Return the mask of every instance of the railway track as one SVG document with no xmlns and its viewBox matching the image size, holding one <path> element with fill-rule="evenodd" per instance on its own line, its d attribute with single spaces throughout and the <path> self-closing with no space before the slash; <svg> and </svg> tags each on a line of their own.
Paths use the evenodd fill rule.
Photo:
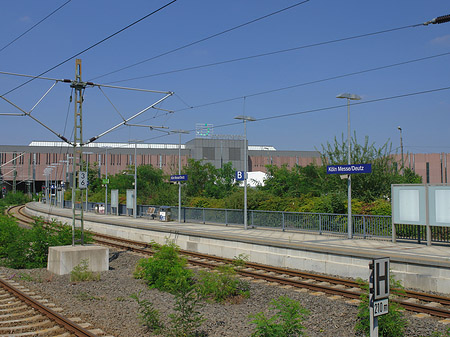
<svg viewBox="0 0 450 337">
<path fill-rule="evenodd" d="M 37 296 L 26 289 L 18 289 L 21 286 L 12 281 L 8 281 L 5 276 L 0 274 L 0 337 L 29 336 L 55 336 L 68 337 L 72 336 L 89 337 L 99 336 L 74 322 L 59 314 L 56 308 L 52 309 L 49 307 L 51 304 L 44 305 L 42 300 L 37 300 Z"/>
<path fill-rule="evenodd" d="M 299 288 L 307 289 L 314 292 L 319 292 L 351 299 L 359 299 L 363 291 L 358 283 L 352 280 L 344 279 L 294 270 L 264 265 L 250 262 L 246 262 L 243 266 L 237 269 L 238 273 L 243 277 L 247 277 Z M 426 293 L 411 291 L 404 291 L 404 295 L 400 296 L 400 291 L 394 289 L 390 300 L 398 303 L 407 310 L 419 313 L 425 313 L 434 316 L 444 318 L 450 318 L 450 298 Z M 129 250 L 146 255 L 152 255 L 152 250 L 150 244 L 94 233 L 94 240 L 99 244 L 105 245 L 119 249 Z M 212 269 L 220 265 L 233 263 L 233 260 L 199 253 L 181 250 L 180 253 L 185 255 L 190 265 L 199 267 Z M 22 208 L 18 207 L 19 208 L 11 209 L 11 213 L 19 213 L 20 221 L 30 222 L 31 217 L 23 213 Z"/>
</svg>

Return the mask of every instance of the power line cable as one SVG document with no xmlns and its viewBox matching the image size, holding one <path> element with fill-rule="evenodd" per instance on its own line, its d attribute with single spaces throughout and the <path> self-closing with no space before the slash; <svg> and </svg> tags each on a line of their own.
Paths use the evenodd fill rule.
<svg viewBox="0 0 450 337">
<path fill-rule="evenodd" d="M 167 55 L 186 48 L 208 40 L 227 33 L 259 21 L 280 13 L 298 6 L 306 3 L 311 0 L 305 0 L 300 2 L 260 17 L 247 22 L 225 30 L 221 32 L 217 33 L 201 39 L 176 48 L 163 53 L 127 66 L 121 68 L 99 76 L 95 77 L 90 80 L 91 81 L 125 70 L 136 66 Z"/>
<path fill-rule="evenodd" d="M 176 96 L 188 107 L 174 111 L 177 112 L 209 106 L 228 102 L 238 100 L 245 98 L 258 96 L 280 91 L 282 91 L 299 87 L 333 80 L 352 76 L 371 72 L 395 67 L 436 58 L 450 55 L 450 52 L 443 53 L 404 61 L 392 64 L 371 68 L 349 73 L 333 76 L 327 78 L 315 80 L 278 88 L 263 91 L 236 97 L 221 100 L 192 106 L 186 103 L 178 94 Z"/>
<path fill-rule="evenodd" d="M 349 105 L 357 105 L 368 104 L 391 100 L 414 96 L 432 93 L 441 91 L 450 90 L 450 86 L 444 87 L 433 89 L 403 94 L 364 101 L 359 101 Z M 311 113 L 324 111 L 347 107 L 346 102 L 345 104 L 313 109 L 290 113 L 275 115 L 256 119 L 253 123 L 282 118 L 291 117 Z M 243 123 L 239 121 L 219 125 L 215 125 L 214 128 L 221 128 L 241 124 Z M 143 141 L 147 141 L 169 136 L 167 135 L 162 135 L 153 137 L 143 140 Z M 196 130 L 186 130 L 192 132 Z"/>
<path fill-rule="evenodd" d="M 0 53 L 1 52 L 8 47 L 25 35 L 36 27 L 54 14 L 68 4 L 72 0 L 68 0 L 63 4 L 38 22 L 30 28 L 17 37 L 7 44 L 0 49 Z"/>
<path fill-rule="evenodd" d="M 176 2 L 178 0 L 173 0 L 168 3 L 154 11 L 144 16 L 123 28 L 110 35 L 94 44 L 88 47 L 83 50 L 52 67 L 36 76 L 3 94 L 0 96 L 4 96 L 12 92 L 29 83 L 35 79 L 55 69 L 71 60 L 76 57 L 84 53 L 106 41 L 140 22 L 157 13 L 167 7 Z"/>
<path fill-rule="evenodd" d="M 450 90 L 450 86 L 439 88 L 414 92 L 398 95 L 385 97 L 364 101 L 358 101 L 349 105 L 358 105 L 375 103 L 384 101 L 397 99 L 414 96 L 432 93 L 441 91 Z M 259 122 L 281 118 L 291 117 L 300 115 L 305 114 L 324 111 L 336 109 L 348 106 L 345 104 L 341 104 L 332 106 L 307 110 L 291 113 L 282 114 L 265 117 L 256 119 L 254 122 Z M 242 122 L 232 122 L 224 124 L 214 126 L 215 128 L 219 128 L 242 124 Z M 151 137 L 140 141 L 144 142 L 169 136 L 169 134 L 164 134 L 155 137 Z M 115 147 L 109 150 L 126 147 L 130 144 L 125 144 L 122 146 Z M 186 131 L 193 132 L 196 130 L 192 129 Z"/>
<path fill-rule="evenodd" d="M 291 52 L 299 50 L 304 49 L 321 46 L 329 44 L 341 42 L 360 38 L 377 35 L 419 26 L 424 24 L 415 24 L 375 32 L 357 35 L 343 38 L 325 41 L 302 46 L 285 49 L 254 55 L 243 57 L 222 61 L 201 65 L 189 67 L 178 69 L 152 74 L 131 78 L 116 81 L 108 82 L 109 84 L 141 79 L 158 76 L 170 74 L 192 70 L 215 66 L 247 60 L 263 57 L 275 55 L 277 54 Z"/>
</svg>

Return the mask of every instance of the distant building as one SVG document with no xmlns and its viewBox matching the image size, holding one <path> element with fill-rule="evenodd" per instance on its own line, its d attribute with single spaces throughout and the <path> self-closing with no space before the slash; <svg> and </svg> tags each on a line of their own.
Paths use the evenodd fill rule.
<svg viewBox="0 0 450 337">
<path fill-rule="evenodd" d="M 26 146 L 0 145 L 0 181 L 8 190 L 12 190 L 15 186 L 17 190 L 33 192 L 40 192 L 46 180 L 61 183 L 72 171 L 72 158 L 73 148 L 64 142 L 35 141 Z M 178 174 L 178 162 L 179 144 L 158 144 L 98 143 L 92 143 L 84 147 L 83 160 L 90 164 L 97 163 L 99 176 L 119 173 L 134 163 L 134 155 L 136 150 L 137 165 L 143 165 L 150 164 L 161 169 L 168 174 Z M 227 162 L 231 162 L 236 170 L 244 170 L 244 152 L 246 141 L 240 136 L 227 135 L 204 138 L 195 138 L 181 145 L 181 165 L 185 166 L 189 157 L 220 167 Z M 248 172 L 266 172 L 266 165 L 270 164 L 278 166 L 285 165 L 290 168 L 296 165 L 305 166 L 312 163 L 321 164 L 320 152 L 314 151 L 288 151 L 278 150 L 271 146 L 252 146 L 248 145 Z M 424 183 L 448 183 L 448 170 L 447 163 L 450 155 L 444 153 L 438 154 L 408 154 L 404 156 L 404 163 L 422 177 Z M 401 162 L 400 155 L 395 155 L 396 161 Z"/>
</svg>

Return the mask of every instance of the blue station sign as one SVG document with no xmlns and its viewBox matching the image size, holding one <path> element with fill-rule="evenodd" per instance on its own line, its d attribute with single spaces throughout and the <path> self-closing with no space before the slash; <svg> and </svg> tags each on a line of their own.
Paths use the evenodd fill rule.
<svg viewBox="0 0 450 337">
<path fill-rule="evenodd" d="M 235 180 L 238 181 L 244 181 L 245 179 L 245 172 L 243 171 L 235 171 Z"/>
<path fill-rule="evenodd" d="M 371 164 L 353 164 L 351 165 L 328 165 L 327 168 L 327 174 L 340 174 L 342 175 L 346 174 L 367 173 L 371 173 L 372 169 Z"/>
<path fill-rule="evenodd" d="M 170 181 L 187 181 L 188 179 L 188 175 L 171 175 L 170 177 Z"/>
</svg>

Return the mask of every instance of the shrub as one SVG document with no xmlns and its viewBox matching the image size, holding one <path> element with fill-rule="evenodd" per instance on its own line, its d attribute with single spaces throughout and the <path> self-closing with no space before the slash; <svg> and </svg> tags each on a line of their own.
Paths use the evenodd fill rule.
<svg viewBox="0 0 450 337">
<path fill-rule="evenodd" d="M 180 257 L 178 253 L 179 248 L 172 241 L 168 241 L 165 245 L 159 245 L 153 242 L 153 245 L 155 252 L 153 256 L 147 259 L 140 260 L 137 265 L 133 277 L 143 279 L 152 288 L 154 288 L 172 293 L 176 292 L 178 287 L 182 286 L 186 283 L 191 284 L 193 279 L 193 272 L 185 268 L 186 264 L 186 259 Z"/>
<path fill-rule="evenodd" d="M 48 247 L 55 246 L 68 245 L 72 243 L 72 232 L 70 227 L 54 221 L 50 223 L 46 223 L 40 218 L 36 218 L 31 229 L 20 228 L 14 220 L 5 216 L 0 216 L 0 258 L 3 258 L 3 264 L 8 267 L 17 269 L 26 268 L 41 268 L 46 267 L 48 258 Z M 92 238 L 90 234 L 85 232 L 85 242 L 91 242 Z M 80 237 L 80 231 L 76 230 L 76 236 Z"/>
<path fill-rule="evenodd" d="M 18 191 L 15 193 L 10 192 L 6 194 L 5 198 L 0 198 L 0 207 L 4 207 L 8 206 L 25 204 L 26 203 L 30 201 L 30 200 L 27 195 L 20 191 Z"/>
<path fill-rule="evenodd" d="M 217 302 L 221 302 L 231 297 L 240 295 L 245 297 L 249 297 L 249 282 L 243 281 L 236 277 L 236 272 L 232 266 L 228 265 L 225 266 L 221 266 L 217 268 L 217 272 L 201 271 L 200 270 L 198 284 L 198 291 L 203 297 L 212 299 Z"/>
<path fill-rule="evenodd" d="M 274 315 L 270 317 L 266 317 L 262 312 L 249 316 L 255 319 L 250 323 L 257 324 L 252 336 L 257 337 L 269 337 L 292 336 L 300 336 L 304 335 L 302 321 L 304 320 L 305 316 L 309 314 L 308 310 L 302 307 L 299 302 L 292 300 L 287 297 L 281 296 L 276 300 L 272 300 L 269 307 L 271 311 L 275 311 Z"/>
<path fill-rule="evenodd" d="M 399 337 L 404 336 L 407 322 L 402 311 L 403 309 L 399 304 L 389 300 L 389 306 L 388 313 L 378 317 L 378 323 L 379 335 L 387 337 Z M 358 307 L 358 316 L 359 320 L 355 328 L 356 331 L 364 333 L 368 335 L 370 334 L 370 323 L 369 300 L 369 284 L 365 281 L 359 279 L 357 280 L 361 287 L 365 290 L 361 296 L 361 301 Z M 403 288 L 400 282 L 395 280 L 391 272 L 390 275 L 390 288 L 400 289 L 395 293 L 400 296 L 404 293 Z"/>
</svg>

